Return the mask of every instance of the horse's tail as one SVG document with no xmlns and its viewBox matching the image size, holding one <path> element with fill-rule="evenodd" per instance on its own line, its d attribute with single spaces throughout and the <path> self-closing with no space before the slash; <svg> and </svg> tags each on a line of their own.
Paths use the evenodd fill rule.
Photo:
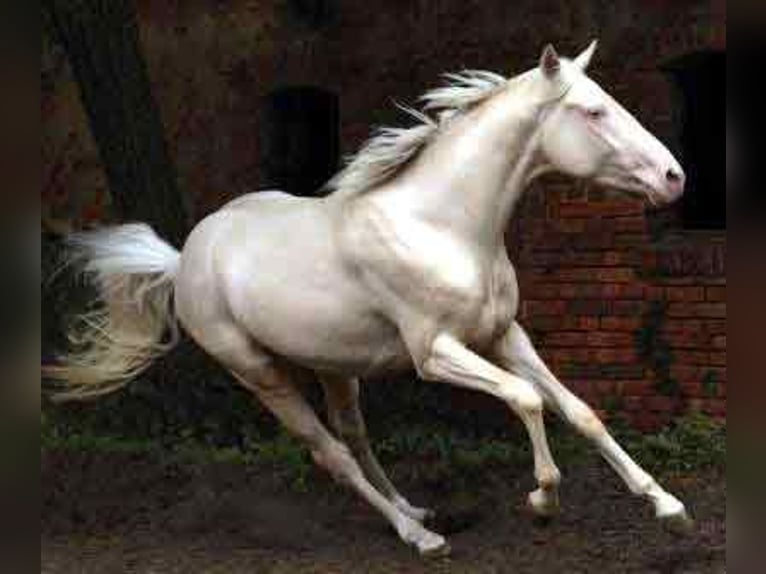
<svg viewBox="0 0 766 574">
<path fill-rule="evenodd" d="M 77 265 L 93 280 L 98 292 L 95 309 L 77 316 L 67 335 L 73 348 L 57 365 L 45 367 L 43 375 L 62 384 L 64 388 L 54 395 L 60 399 L 79 399 L 99 396 L 121 388 L 158 358 L 170 350 L 178 341 L 178 326 L 173 307 L 174 282 L 180 265 L 180 253 L 161 238 L 146 224 L 128 224 L 71 236 L 71 247 L 65 263 Z"/>
</svg>

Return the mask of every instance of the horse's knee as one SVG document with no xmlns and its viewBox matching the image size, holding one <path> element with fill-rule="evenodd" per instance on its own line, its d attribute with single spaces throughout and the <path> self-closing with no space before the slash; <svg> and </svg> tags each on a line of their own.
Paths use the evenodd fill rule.
<svg viewBox="0 0 766 574">
<path fill-rule="evenodd" d="M 526 414 L 536 416 L 542 414 L 544 405 L 542 397 L 537 392 L 533 391 L 529 393 L 525 393 L 518 401 L 519 406 Z"/>
<path fill-rule="evenodd" d="M 544 403 L 542 397 L 531 385 L 515 382 L 504 391 L 505 398 L 517 412 L 520 415 L 524 417 L 536 417 L 542 414 Z"/>
</svg>

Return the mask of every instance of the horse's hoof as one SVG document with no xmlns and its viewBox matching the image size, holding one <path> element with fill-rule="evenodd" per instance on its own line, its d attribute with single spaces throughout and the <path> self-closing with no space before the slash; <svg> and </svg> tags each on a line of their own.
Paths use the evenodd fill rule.
<svg viewBox="0 0 766 574">
<path fill-rule="evenodd" d="M 447 541 L 443 539 L 440 544 L 432 547 L 423 548 L 419 548 L 420 556 L 425 559 L 435 559 L 449 556 L 451 552 L 451 547 Z"/>
<path fill-rule="evenodd" d="M 538 521 L 545 524 L 553 520 L 560 512 L 560 507 L 557 495 L 539 489 L 528 494 L 526 506 L 528 510 L 535 518 Z"/>
<path fill-rule="evenodd" d="M 677 513 L 660 517 L 660 520 L 665 528 L 670 532 L 676 535 L 683 536 L 688 536 L 694 533 L 696 529 L 695 522 L 684 509 Z"/>
<path fill-rule="evenodd" d="M 401 539 L 417 549 L 418 553 L 423 557 L 432 557 L 445 556 L 449 554 L 450 548 L 445 538 L 441 535 L 426 529 L 419 522 L 407 517 L 400 528 L 399 533 Z"/>
</svg>

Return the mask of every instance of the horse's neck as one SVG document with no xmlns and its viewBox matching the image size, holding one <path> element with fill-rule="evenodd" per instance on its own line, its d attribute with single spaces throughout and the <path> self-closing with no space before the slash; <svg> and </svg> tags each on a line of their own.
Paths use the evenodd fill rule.
<svg viewBox="0 0 766 574">
<path fill-rule="evenodd" d="M 457 117 L 403 174 L 392 185 L 381 191 L 382 196 L 388 195 L 396 209 L 437 225 L 467 241 L 491 248 L 497 247 L 502 241 L 503 233 L 516 201 L 522 193 L 535 166 L 535 136 L 539 113 L 542 106 L 529 95 L 509 92 L 497 96 L 466 115 Z"/>
</svg>

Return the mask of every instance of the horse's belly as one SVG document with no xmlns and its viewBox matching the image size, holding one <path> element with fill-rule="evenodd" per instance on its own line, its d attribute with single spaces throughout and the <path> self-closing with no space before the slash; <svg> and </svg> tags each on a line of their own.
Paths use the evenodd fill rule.
<svg viewBox="0 0 766 574">
<path fill-rule="evenodd" d="M 304 203 L 294 210 L 286 209 L 269 217 L 262 204 L 248 216 L 248 228 L 253 230 L 244 241 L 235 238 L 226 248 L 223 263 L 219 268 L 229 308 L 238 324 L 249 332 L 253 338 L 276 354 L 308 367 L 362 374 L 386 368 L 396 368 L 408 364 L 408 355 L 395 326 L 373 308 L 370 294 L 343 265 L 334 243 L 331 223 L 318 206 Z"/>
<path fill-rule="evenodd" d="M 360 376 L 383 370 L 402 368 L 409 364 L 409 355 L 396 329 L 383 318 L 370 313 L 356 312 L 344 305 L 341 300 L 333 300 L 325 294 L 315 297 L 306 297 L 289 302 L 262 299 L 262 307 L 254 306 L 243 322 L 246 329 L 260 343 L 278 355 L 285 357 L 294 362 L 313 369 L 341 372 Z"/>
</svg>

